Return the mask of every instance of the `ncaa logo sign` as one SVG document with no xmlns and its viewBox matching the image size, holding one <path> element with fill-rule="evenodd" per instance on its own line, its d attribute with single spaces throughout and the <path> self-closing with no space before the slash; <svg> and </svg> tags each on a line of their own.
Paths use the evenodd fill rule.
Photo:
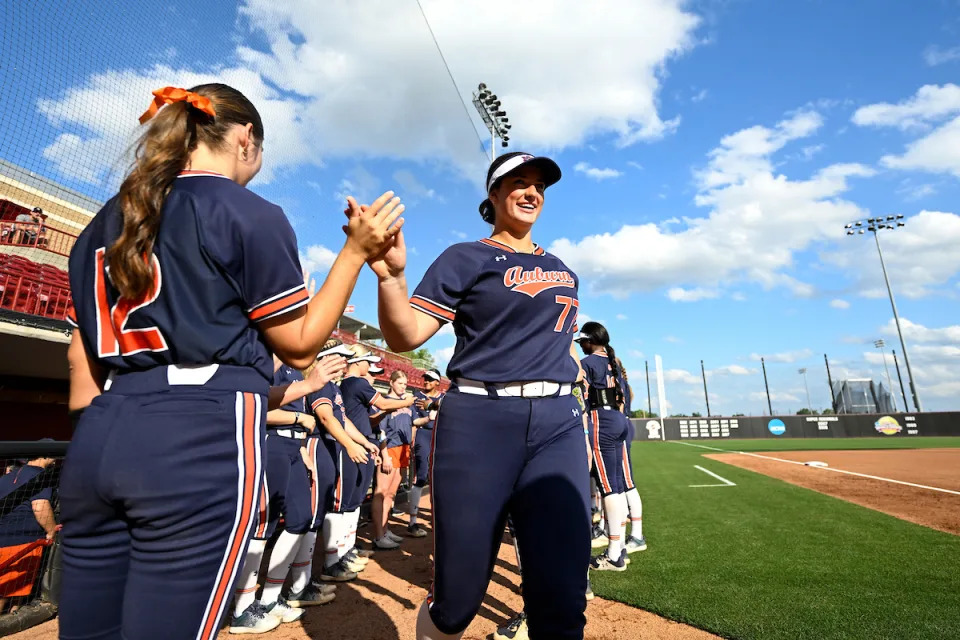
<svg viewBox="0 0 960 640">
<path fill-rule="evenodd" d="M 786 430 L 786 425 L 782 420 L 778 419 L 771 419 L 768 424 L 768 429 L 770 433 L 776 436 L 780 436 L 784 434 Z"/>
</svg>

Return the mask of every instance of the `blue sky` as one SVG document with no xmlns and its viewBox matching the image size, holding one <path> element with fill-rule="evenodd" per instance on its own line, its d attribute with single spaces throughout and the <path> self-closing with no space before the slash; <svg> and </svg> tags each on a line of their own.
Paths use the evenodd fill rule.
<svg viewBox="0 0 960 640">
<path fill-rule="evenodd" d="M 957 320 L 960 225 L 960 86 L 960 4 L 954 1 L 904 2 L 619 1 L 526 3 L 424 0 L 423 7 L 470 110 L 466 115 L 414 2 L 247 1 L 235 5 L 204 0 L 137 7 L 102 1 L 37 9 L 16 7 L 4 17 L 3 40 L 14 61 L 0 67 L 4 106 L 0 119 L 2 157 L 98 198 L 114 189 L 139 115 L 155 87 L 220 79 L 240 87 L 256 101 L 266 121 L 265 171 L 250 187 L 284 207 L 295 227 L 306 260 L 319 278 L 341 245 L 341 199 L 348 192 L 366 200 L 392 188 L 406 201 L 411 284 L 447 245 L 489 233 L 476 212 L 486 163 L 482 127 L 468 94 L 482 80 L 499 94 L 513 124 L 511 148 L 551 154 L 563 168 L 565 178 L 550 190 L 534 239 L 560 255 L 582 277 L 582 313 L 607 325 L 640 393 L 644 362 L 663 357 L 669 412 L 704 411 L 699 360 L 706 361 L 713 413 L 765 411 L 759 356 L 765 356 L 775 411 L 793 411 L 807 404 L 799 367 L 807 367 L 812 405 L 829 406 L 823 355 L 829 354 L 834 376 L 885 378 L 881 356 L 871 343 L 879 337 L 900 352 L 872 238 L 844 236 L 843 222 L 875 215 L 904 214 L 907 227 L 881 236 L 925 409 L 955 409 L 960 388 L 960 324 Z M 353 298 L 357 316 L 376 321 L 375 282 L 364 274 Z M 428 343 L 440 358 L 449 357 L 454 338 L 447 332 Z"/>
</svg>

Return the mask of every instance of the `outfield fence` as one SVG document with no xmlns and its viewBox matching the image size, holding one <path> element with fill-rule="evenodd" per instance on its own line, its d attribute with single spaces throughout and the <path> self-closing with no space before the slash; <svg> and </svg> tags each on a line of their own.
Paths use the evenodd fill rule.
<svg viewBox="0 0 960 640">
<path fill-rule="evenodd" d="M 929 412 L 922 413 L 758 416 L 718 417 L 685 417 L 632 419 L 635 429 L 635 440 L 737 439 L 889 437 L 960 436 L 960 412 Z"/>
</svg>

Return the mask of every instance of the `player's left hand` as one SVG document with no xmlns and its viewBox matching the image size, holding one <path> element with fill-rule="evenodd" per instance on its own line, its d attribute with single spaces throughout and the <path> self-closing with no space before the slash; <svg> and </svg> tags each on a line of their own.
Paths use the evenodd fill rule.
<svg viewBox="0 0 960 640">
<path fill-rule="evenodd" d="M 378 255 L 366 261 L 379 279 L 385 279 L 391 277 L 396 277 L 403 273 L 406 265 L 406 252 L 404 236 L 401 230 L 397 233 Z M 367 212 L 368 204 L 352 208 L 348 206 L 344 212 L 348 219 L 360 212 Z"/>
<path fill-rule="evenodd" d="M 313 390 L 318 391 L 329 382 L 338 378 L 342 375 L 346 368 L 346 359 L 341 356 L 335 355 L 330 355 L 319 360 L 309 374 L 307 380 Z"/>
</svg>

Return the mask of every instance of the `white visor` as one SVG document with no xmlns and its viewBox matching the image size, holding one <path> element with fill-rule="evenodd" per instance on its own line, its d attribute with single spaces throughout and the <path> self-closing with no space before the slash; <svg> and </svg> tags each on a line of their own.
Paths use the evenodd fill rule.
<svg viewBox="0 0 960 640">
<path fill-rule="evenodd" d="M 375 375 L 383 373 L 385 369 L 381 367 L 373 365 L 371 365 L 369 369 L 369 373 Z"/>
<path fill-rule="evenodd" d="M 371 354 L 366 355 L 352 358 L 348 360 L 348 363 L 351 364 L 362 362 L 368 362 L 372 364 L 379 363 L 382 359 L 382 357 Z"/>
<path fill-rule="evenodd" d="M 329 349 L 322 351 L 318 354 L 316 359 L 319 360 L 327 356 L 336 355 L 349 359 L 355 354 L 347 347 L 343 345 L 338 345 Z"/>
</svg>

